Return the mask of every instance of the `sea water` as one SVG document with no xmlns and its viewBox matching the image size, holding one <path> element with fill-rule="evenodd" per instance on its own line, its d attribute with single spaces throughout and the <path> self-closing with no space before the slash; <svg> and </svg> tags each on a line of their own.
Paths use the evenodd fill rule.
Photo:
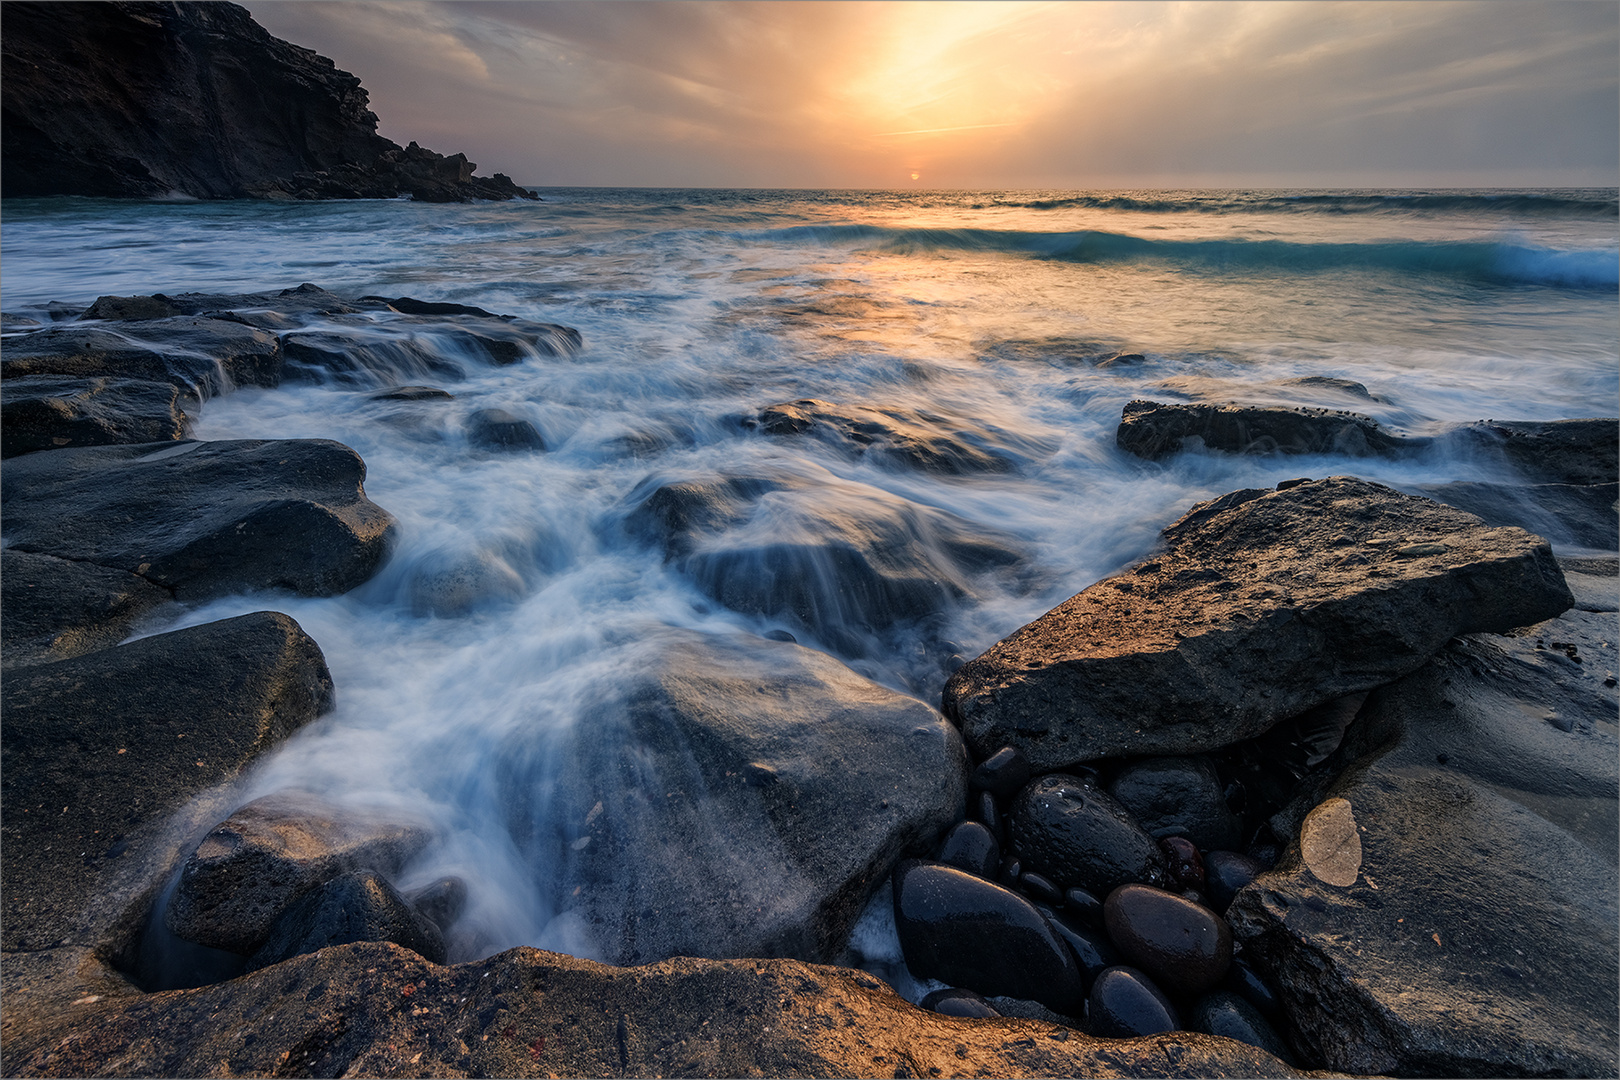
<svg viewBox="0 0 1620 1080">
<path fill-rule="evenodd" d="M 301 385 L 243 390 L 205 403 L 197 438 L 337 438 L 365 457 L 368 495 L 399 519 L 397 545 L 373 581 L 342 597 L 239 596 L 167 614 L 147 634 L 267 608 L 290 613 L 321 646 L 338 686 L 336 711 L 297 734 L 244 779 L 235 801 L 291 787 L 427 820 L 440 839 L 406 871 L 405 887 L 454 873 L 470 884 L 470 906 L 450 936 L 454 961 L 525 943 L 597 957 L 607 949 L 570 921 L 546 885 L 558 875 L 513 838 L 505 785 L 546 783 L 549 744 L 579 736 L 592 702 L 642 669 L 648 643 L 671 627 L 745 641 L 785 629 L 784 615 L 729 610 L 624 524 L 634 502 L 659 483 L 737 475 L 791 480 L 791 493 L 739 526 L 781 543 L 826 544 L 830 531 L 859 536 L 890 520 L 940 520 L 1016 552 L 1018 570 L 953 567 L 948 552 L 917 552 L 954 573 L 949 599 L 921 618 L 790 631 L 870 678 L 935 705 L 951 667 L 1152 549 L 1158 531 L 1198 500 L 1291 477 L 1349 473 L 1397 486 L 1512 478 L 1444 447 L 1401 460 L 1187 454 L 1148 464 L 1114 445 L 1122 406 L 1133 398 L 1316 406 L 1357 411 L 1416 436 L 1482 418 L 1538 420 L 1615 415 L 1619 390 L 1616 191 L 903 192 L 541 189 L 543 201 L 441 206 L 391 200 L 308 204 L 12 200 L 5 203 L 0 307 L 45 319 L 48 303 L 85 304 L 102 294 L 267 291 L 312 282 L 336 292 L 453 301 L 579 329 L 578 354 L 478 370 L 433 408 L 386 406 L 355 387 Z M 812 439 L 773 438 L 741 422 L 766 406 L 806 398 L 943 415 L 963 438 L 1001 446 L 1018 466 L 1000 474 L 941 475 Z M 535 423 L 546 452 L 503 455 L 469 445 L 459 421 L 483 407 L 502 407 Z"/>
</svg>

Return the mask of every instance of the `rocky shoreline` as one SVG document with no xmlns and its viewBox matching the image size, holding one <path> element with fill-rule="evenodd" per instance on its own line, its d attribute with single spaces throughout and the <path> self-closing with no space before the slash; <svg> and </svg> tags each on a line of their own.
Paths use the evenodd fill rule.
<svg viewBox="0 0 1620 1080">
<path fill-rule="evenodd" d="M 274 294 L 107 297 L 46 325 L 8 315 L 0 378 L 4 430 L 4 635 L 3 1062 L 6 1075 L 1297 1075 L 1314 1069 L 1398 1075 L 1605 1075 L 1616 1066 L 1616 558 L 1562 558 L 1519 525 L 1543 502 L 1499 498 L 1505 523 L 1346 476 L 1240 491 L 1191 507 L 1144 562 L 1090 587 L 958 669 L 937 712 L 788 640 L 735 646 L 683 633 L 650 644 L 642 677 L 599 711 L 683 780 L 684 798 L 647 799 L 616 761 L 579 760 L 552 804 L 588 894 L 576 914 L 620 944 L 615 967 L 525 948 L 446 967 L 444 945 L 466 891 L 454 878 L 401 894 L 398 871 L 430 838 L 410 819 L 364 819 L 294 792 L 245 803 L 234 783 L 256 759 L 330 708 L 334 687 L 319 648 L 288 616 L 266 611 L 118 644 L 180 603 L 247 590 L 334 596 L 366 580 L 387 556 L 393 519 L 364 495 L 364 462 L 326 440 L 199 442 L 188 438 L 195 411 L 234 387 L 310 379 L 368 391 L 394 408 L 441 408 L 455 399 L 437 386 L 479 366 L 547 362 L 579 347 L 571 329 L 403 297 L 342 298 L 307 284 Z M 770 405 L 743 424 L 761 438 L 816 437 L 927 470 L 1003 472 L 1019 468 L 1018 442 L 953 441 L 948 417 L 806 401 Z M 1526 484 L 1595 489 L 1582 529 L 1612 528 L 1616 420 L 1493 426 Z M 744 477 L 638 490 L 625 524 L 707 582 L 693 539 L 758 490 Z M 949 985 L 917 1009 L 871 974 L 897 962 L 848 944 L 855 925 L 888 909 L 912 974 Z M 519 417 L 468 414 L 465 435 L 491 453 L 544 453 L 543 436 Z M 1239 452 L 1278 452 L 1252 433 L 1316 423 L 1335 446 L 1341 414 L 1249 409 Z M 1219 448 L 1214 426 L 1189 432 L 1180 407 L 1173 450 Z M 888 609 L 939 602 L 927 568 Z M 730 590 L 716 572 L 714 598 L 733 607 L 777 602 Z M 730 822 L 726 851 L 704 846 L 713 820 Z M 1154 411 L 1132 402 L 1120 432 L 1144 422 Z M 662 851 L 647 874 L 614 876 Z"/>
</svg>

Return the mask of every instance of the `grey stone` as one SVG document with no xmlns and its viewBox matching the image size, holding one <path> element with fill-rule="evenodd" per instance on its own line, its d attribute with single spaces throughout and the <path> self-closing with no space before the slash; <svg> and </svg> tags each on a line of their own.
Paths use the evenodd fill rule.
<svg viewBox="0 0 1620 1080">
<path fill-rule="evenodd" d="M 572 737 L 544 748 L 521 737 L 500 755 L 500 784 L 516 839 L 548 873 L 547 894 L 562 925 L 577 927 L 586 946 L 614 964 L 637 964 L 676 955 L 716 957 L 786 955 L 827 960 L 839 954 L 863 906 L 904 852 L 923 849 L 963 813 L 966 758 L 957 732 L 929 706 L 868 681 L 826 655 L 796 645 L 671 631 L 638 643 Z M 774 782 L 757 782 L 761 765 L 774 775 Z"/>
<path fill-rule="evenodd" d="M 6 379 L 0 386 L 0 458 L 65 447 L 180 440 L 188 436 L 191 424 L 181 405 L 179 389 L 171 383 L 119 378 L 70 378 L 51 376 Z"/>
<path fill-rule="evenodd" d="M 159 635 L 59 662 L 9 670 L 0 688 L 5 720 L 0 729 L 4 752 L 0 781 L 4 793 L 3 936 L 6 950 L 40 949 L 62 943 L 102 946 L 93 928 L 111 925 L 132 889 L 153 888 L 179 855 L 179 840 L 167 831 L 171 816 L 188 801 L 237 776 L 244 767 L 331 706 L 332 683 L 320 650 L 287 615 L 261 612 Z"/>
<path fill-rule="evenodd" d="M 1484 421 L 1465 428 L 1463 436 L 1476 450 L 1500 455 L 1526 476 L 1539 483 L 1562 485 L 1613 485 L 1620 481 L 1620 421 L 1612 417 L 1544 422 L 1518 421 Z"/>
<path fill-rule="evenodd" d="M 226 319 L 178 315 L 171 318 L 114 324 L 90 323 L 59 326 L 8 339 L 0 363 L 0 377 L 9 380 L 27 376 L 50 375 L 84 378 L 107 377 L 171 383 L 200 398 L 217 396 L 244 385 L 275 387 L 281 382 L 283 367 L 282 347 L 277 335 Z"/>
<path fill-rule="evenodd" d="M 312 596 L 346 592 L 373 574 L 385 552 L 392 516 L 365 497 L 362 485 L 366 466 L 356 453 L 342 444 L 324 440 L 200 442 L 79 448 L 22 456 L 8 463 L 2 480 L 8 547 L 127 570 L 171 590 L 182 600 L 252 589 L 287 589 Z"/>
<path fill-rule="evenodd" d="M 392 942 L 414 951 L 435 964 L 445 962 L 446 944 L 436 924 L 414 910 L 385 878 L 370 870 L 349 871 L 324 883 L 299 898 L 281 914 L 265 943 L 252 955 L 246 968 L 251 971 L 325 948 L 357 942 Z"/>
<path fill-rule="evenodd" d="M 1132 815 L 1145 831 L 1156 837 L 1186 835 L 1200 850 L 1231 849 L 1241 844 L 1240 820 L 1228 809 L 1213 761 L 1203 757 L 1161 757 L 1142 759 L 1128 763 L 1111 779 L 1107 790 Z"/>
<path fill-rule="evenodd" d="M 760 411 L 757 422 L 760 429 L 771 436 L 812 435 L 855 457 L 870 456 L 929 472 L 957 475 L 1009 472 L 1041 452 L 1028 441 L 979 423 L 931 411 L 901 408 L 874 408 L 806 399 L 771 406 Z"/>
<path fill-rule="evenodd" d="M 501 451 L 543 450 L 547 448 L 544 438 L 533 423 L 507 410 L 498 408 L 485 408 L 476 410 L 468 416 L 466 428 L 469 442 L 480 447 Z"/>
<path fill-rule="evenodd" d="M 61 660 L 117 645 L 148 615 L 174 600 L 169 591 L 126 571 L 7 548 L 0 552 L 0 666 L 6 668 Z"/>
<path fill-rule="evenodd" d="M 1517 526 L 1547 538 L 1556 548 L 1583 548 L 1613 550 L 1620 545 L 1620 519 L 1616 513 L 1616 501 L 1620 494 L 1620 483 L 1580 485 L 1560 484 L 1511 485 L 1471 481 L 1415 486 L 1412 491 L 1474 514 L 1489 524 Z"/>
<path fill-rule="evenodd" d="M 163 919 L 169 931 L 191 942 L 246 955 L 253 954 L 267 943 L 284 911 L 307 893 L 351 870 L 371 870 L 392 876 L 430 840 L 429 832 L 414 824 L 335 805 L 306 792 L 288 791 L 266 796 L 242 806 L 210 831 L 187 858 Z M 298 939 L 289 928 L 282 946 Z"/>
<path fill-rule="evenodd" d="M 1546 542 L 1515 528 L 1487 528 L 1471 515 L 1351 477 L 1336 477 L 1275 491 L 1243 490 L 1197 505 L 1163 532 L 1164 548 L 1129 572 L 1095 584 L 960 668 L 945 687 L 944 704 L 976 755 L 1018 745 L 1039 771 L 1104 757 L 1199 753 L 1259 735 L 1282 719 L 1409 674 L 1456 634 L 1502 630 L 1543 620 L 1571 606 L 1572 598 Z"/>
<path fill-rule="evenodd" d="M 1160 403 L 1138 399 L 1125 405 L 1115 441 L 1120 448 L 1139 457 L 1157 461 L 1193 446 L 1238 453 L 1329 454 L 1358 457 L 1390 456 L 1427 446 L 1431 440 L 1389 434 L 1368 416 L 1337 410 L 1230 404 L 1199 404 Z"/>
<path fill-rule="evenodd" d="M 1613 615 L 1576 611 L 1507 636 L 1479 635 L 1458 639 L 1412 675 L 1374 694 L 1332 763 L 1340 779 L 1311 796 L 1296 839 L 1277 868 L 1238 893 L 1227 915 L 1247 957 L 1278 989 L 1297 1046 L 1329 1069 L 1402 1075 L 1609 1075 L 1616 1061 L 1620 906 L 1617 877 L 1620 747 L 1615 721 L 1620 699 L 1602 680 L 1616 662 Z"/>
</svg>

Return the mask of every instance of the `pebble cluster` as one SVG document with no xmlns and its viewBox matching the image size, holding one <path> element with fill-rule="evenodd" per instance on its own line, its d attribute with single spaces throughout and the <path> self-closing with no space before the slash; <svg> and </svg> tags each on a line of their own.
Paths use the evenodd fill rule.
<svg viewBox="0 0 1620 1080">
<path fill-rule="evenodd" d="M 1238 890 L 1271 865 L 1276 852 L 1262 828 L 1242 852 L 1243 818 L 1232 806 L 1241 793 L 1223 785 L 1215 763 L 1204 757 L 1167 757 L 1073 767 L 1069 772 L 1037 775 L 1019 749 L 1005 746 L 971 771 L 970 817 L 948 831 L 933 858 L 900 863 L 893 878 L 896 925 L 907 966 L 914 975 L 950 984 L 925 996 L 920 1005 L 951 1017 L 986 1017 L 1004 1014 L 991 999 L 1034 1001 L 1095 1036 L 1124 1038 L 1184 1029 L 1237 1039 L 1289 1061 L 1291 1054 L 1272 1022 L 1280 1015 L 1277 995 L 1234 949 L 1233 934 L 1222 915 Z"/>
</svg>

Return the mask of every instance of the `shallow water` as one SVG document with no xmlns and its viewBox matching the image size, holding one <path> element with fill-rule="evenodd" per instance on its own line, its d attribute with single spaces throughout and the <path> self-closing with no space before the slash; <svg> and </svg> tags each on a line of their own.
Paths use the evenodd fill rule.
<svg viewBox="0 0 1620 1080">
<path fill-rule="evenodd" d="M 25 314 L 106 294 L 266 291 L 310 281 L 337 292 L 450 300 L 579 329 L 578 353 L 471 372 L 450 402 L 378 403 L 364 386 L 330 384 L 244 390 L 205 404 L 198 438 L 335 438 L 363 454 L 369 495 L 399 518 L 399 544 L 376 579 L 342 598 L 236 597 L 186 611 L 152 633 L 267 607 L 291 613 L 322 646 L 338 687 L 338 710 L 288 742 L 247 781 L 243 798 L 293 786 L 426 817 L 442 839 L 410 869 L 405 885 L 457 873 L 471 884 L 470 908 L 450 938 L 457 961 L 522 943 L 602 955 L 546 888 L 557 874 L 514 838 L 507 784 L 545 785 L 549 744 L 572 737 L 596 697 L 635 674 L 662 627 L 733 636 L 786 632 L 879 681 L 935 704 L 949 668 L 1150 549 L 1157 532 L 1198 499 L 1296 476 L 1350 473 L 1397 485 L 1507 478 L 1443 448 L 1403 461 L 1182 455 L 1160 465 L 1132 459 L 1113 445 L 1122 406 L 1134 397 L 1294 404 L 1353 409 L 1413 435 L 1480 418 L 1545 420 L 1615 414 L 1619 383 L 1616 193 L 742 192 L 543 189 L 543 202 L 438 207 L 397 201 L 299 205 L 20 200 L 6 202 L 0 307 Z M 949 475 L 810 438 L 775 438 L 739 422 L 767 405 L 800 399 L 923 412 L 1012 465 L 1004 471 Z M 637 528 L 634 507 L 660 484 L 720 477 L 769 482 L 674 558 Z M 505 455 L 471 445 L 461 422 L 480 407 L 504 407 L 538 426 L 548 451 Z M 852 545 L 886 553 L 889 587 L 850 598 L 838 552 Z M 737 555 L 775 544 L 800 552 L 792 582 L 765 582 L 773 564 Z M 1119 353 L 1142 353 L 1141 363 L 1097 366 Z"/>
</svg>

